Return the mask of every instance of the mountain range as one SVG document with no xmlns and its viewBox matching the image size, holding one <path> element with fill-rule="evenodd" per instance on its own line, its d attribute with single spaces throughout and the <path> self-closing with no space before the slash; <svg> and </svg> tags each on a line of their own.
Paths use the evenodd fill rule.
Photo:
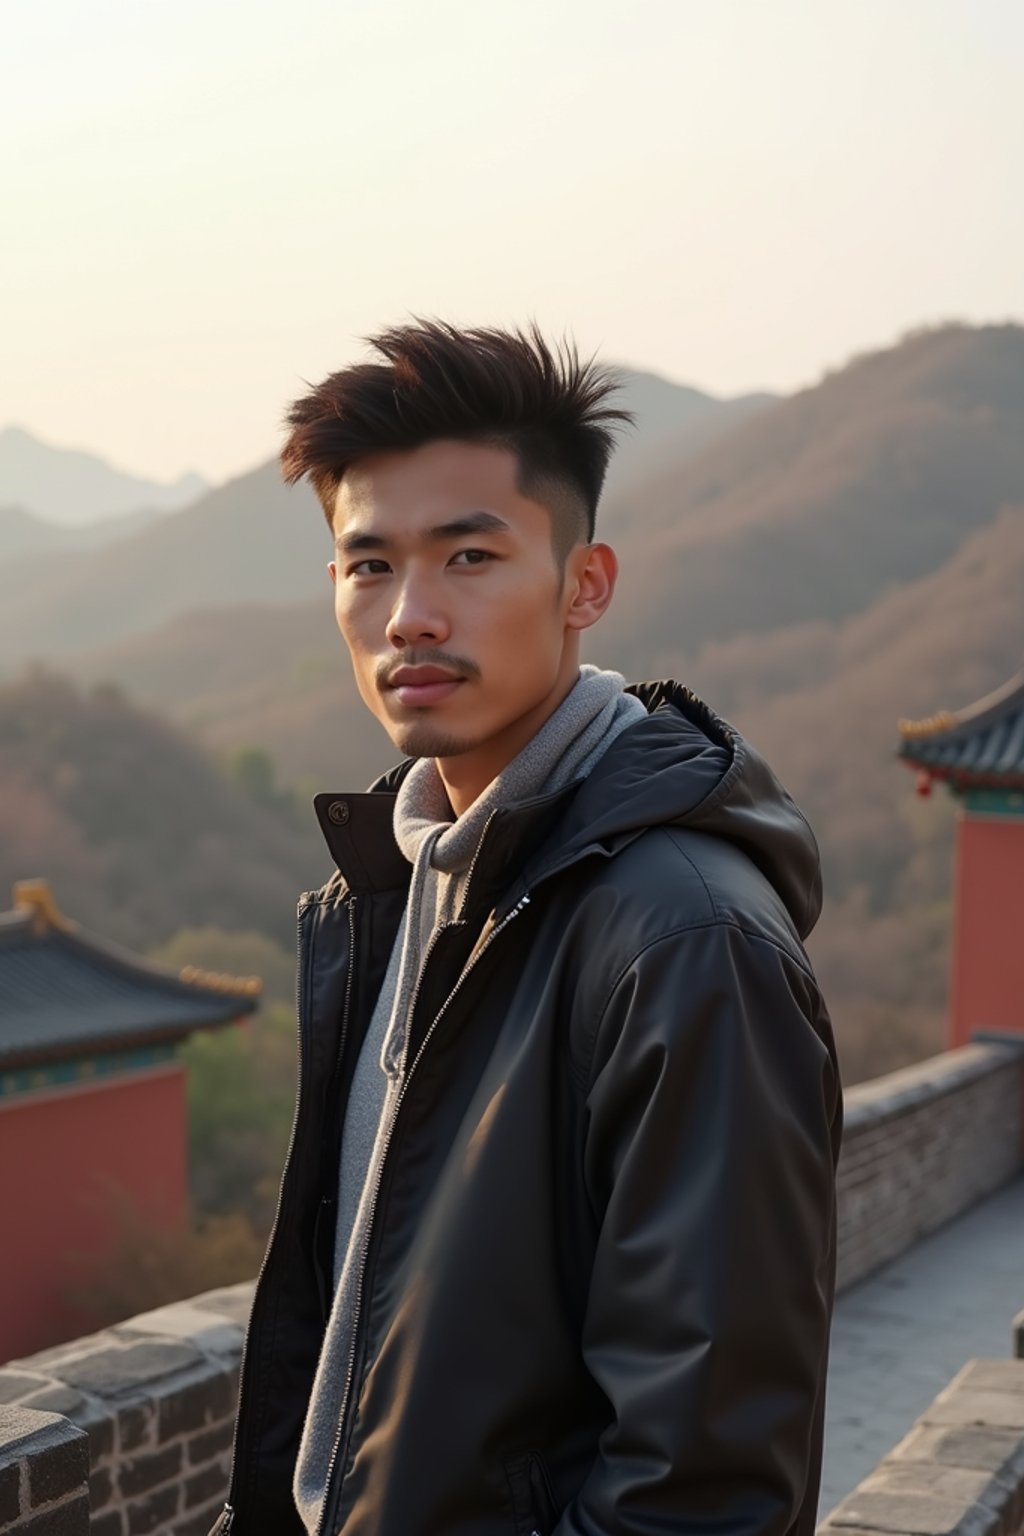
<svg viewBox="0 0 1024 1536">
<path fill-rule="evenodd" d="M 0 656 L 7 674 L 21 660 L 61 656 L 122 639 L 206 604 L 221 606 L 257 601 L 279 603 L 322 591 L 332 547 L 323 514 L 308 487 L 285 488 L 274 460 L 207 492 L 179 511 L 128 529 L 123 536 L 81 553 L 72 565 L 54 561 L 52 550 L 0 562 Z M 674 462 L 718 439 L 762 409 L 771 396 L 754 395 L 723 401 L 649 374 L 626 372 L 623 399 L 636 415 L 636 429 L 626 429 L 609 477 L 608 492 L 625 491 L 643 465 Z M 0 505 L 8 494 L 0 455 Z M 4 524 L 0 517 L 0 557 L 4 547 Z"/>
<path fill-rule="evenodd" d="M 50 445 L 17 424 L 0 428 L 0 507 L 16 508 L 63 527 L 77 528 L 126 513 L 177 510 L 207 490 L 207 481 L 190 471 L 171 482 L 154 481 L 119 470 L 94 453 Z M 5 551 L 0 532 L 0 559 Z"/>
<path fill-rule="evenodd" d="M 909 334 L 894 346 L 860 356 L 796 395 L 719 402 L 642 373 L 628 378 L 640 429 L 624 438 L 609 477 L 598 529 L 619 551 L 623 572 L 613 607 L 588 640 L 587 658 L 637 677 L 673 676 L 687 683 L 761 748 L 810 818 L 822 847 L 827 902 L 809 948 L 826 986 L 851 1080 L 942 1046 L 954 805 L 944 794 L 922 803 L 895 757 L 898 717 L 961 707 L 1017 671 L 1024 652 L 1024 328 L 950 325 Z M 310 492 L 284 489 L 272 462 L 60 568 L 50 556 L 0 565 L 0 655 L 8 680 L 33 655 L 87 683 L 113 679 L 148 709 L 157 707 L 216 753 L 256 746 L 270 754 L 280 780 L 302 791 L 358 787 L 395 758 L 391 746 L 357 699 L 331 609 L 326 524 Z"/>
<path fill-rule="evenodd" d="M 151 510 L 122 513 L 77 526 L 65 526 L 18 506 L 0 506 L 0 564 L 26 557 L 45 555 L 53 560 L 76 551 L 111 543 L 139 529 L 154 524 L 162 514 Z"/>
</svg>

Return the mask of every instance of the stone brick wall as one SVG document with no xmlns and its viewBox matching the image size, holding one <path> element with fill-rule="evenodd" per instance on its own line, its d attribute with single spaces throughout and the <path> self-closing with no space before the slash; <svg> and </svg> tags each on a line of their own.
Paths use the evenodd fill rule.
<svg viewBox="0 0 1024 1536">
<path fill-rule="evenodd" d="M 139 1536 L 206 1536 L 224 1501 L 228 1479 L 241 1350 L 252 1287 L 248 1284 L 209 1293 L 129 1320 L 109 1330 L 0 1367 L 0 1446 L 0 1532 L 27 1536 Z"/>
<path fill-rule="evenodd" d="M 838 1287 L 851 1285 L 1007 1181 L 1024 1165 L 1024 1050 L 1015 1042 L 977 1042 L 847 1090 L 845 1098 L 845 1127 L 838 1177 Z"/>
<path fill-rule="evenodd" d="M 220 1510 L 227 1488 L 241 1351 L 252 1286 L 240 1284 L 127 1320 L 106 1331 L 0 1367 L 0 1465 L 0 1536 L 82 1536 L 205 1536 Z M 849 1285 L 1011 1177 L 1024 1162 L 1024 1051 L 1009 1042 L 978 1043 L 847 1091 L 845 1135 L 839 1173 L 839 1284 Z M 982 1471 L 993 1487 L 1013 1471 L 1012 1426 L 992 1422 L 984 1445 L 1010 1447 L 999 1466 L 950 1463 L 940 1480 L 942 1489 L 981 1488 Z M 970 1389 L 985 1411 L 1006 1414 L 1013 1376 L 983 1387 L 977 1371 Z M 949 1438 L 943 1432 L 919 1437 L 913 1446 L 966 1457 L 978 1437 Z M 901 1451 L 895 1471 L 867 1493 L 890 1493 L 922 1458 Z M 938 1536 L 939 1525 L 878 1527 Z M 829 1520 L 849 1536 L 851 1521 L 835 1511 Z M 992 1525 L 983 1529 L 1009 1536 L 1010 1526 Z M 863 1528 L 874 1531 L 870 1504 Z M 1024 1392 L 1018 1429 L 1024 1435 Z"/>
<path fill-rule="evenodd" d="M 89 1455 L 86 1435 L 58 1414 L 6 1406 L 0 1408 L 0 1531 L 37 1536 L 87 1536 L 90 1522 L 88 1488 L 89 1476 Z"/>
<path fill-rule="evenodd" d="M 862 1533 L 884 1533 L 888 1536 L 1019 1536 L 1024 1529 L 1024 1360 L 971 1360 L 943 1390 L 908 1433 L 864 1481 L 837 1506 L 819 1528 L 819 1536 L 858 1536 Z"/>
</svg>

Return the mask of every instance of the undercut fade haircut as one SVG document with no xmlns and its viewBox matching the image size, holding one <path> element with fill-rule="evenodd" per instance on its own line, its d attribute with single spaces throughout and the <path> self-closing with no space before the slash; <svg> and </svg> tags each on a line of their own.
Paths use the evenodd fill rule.
<svg viewBox="0 0 1024 1536">
<path fill-rule="evenodd" d="M 463 328 L 438 320 L 415 317 L 413 322 L 364 338 L 384 360 L 360 363 L 331 374 L 288 408 L 284 422 L 291 430 L 279 457 L 285 483 L 293 484 L 307 475 L 331 527 L 338 488 L 347 469 L 364 456 L 385 451 L 411 450 L 435 440 L 448 439 L 505 447 L 517 456 L 519 492 L 551 510 L 554 552 L 561 565 L 574 544 L 593 541 L 597 508 L 615 438 L 613 427 L 633 422 L 633 413 L 606 403 L 623 382 L 615 370 L 581 358 L 571 339 L 550 346 L 532 321 L 527 329 Z"/>
</svg>

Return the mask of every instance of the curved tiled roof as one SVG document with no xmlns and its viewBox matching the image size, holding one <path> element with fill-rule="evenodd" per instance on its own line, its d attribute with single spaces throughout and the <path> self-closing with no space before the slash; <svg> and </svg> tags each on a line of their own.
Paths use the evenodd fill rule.
<svg viewBox="0 0 1024 1536">
<path fill-rule="evenodd" d="M 232 978 L 189 968 L 180 976 L 148 963 L 80 928 L 58 913 L 45 883 L 29 882 L 16 890 L 16 909 L 0 914 L 0 1068 L 21 1067 L 179 1039 L 196 1029 L 225 1024 L 257 1007 L 260 984 L 256 978 Z"/>
<path fill-rule="evenodd" d="M 1000 688 L 969 707 L 957 712 L 943 711 L 924 720 L 901 720 L 899 724 L 902 740 L 897 753 L 902 759 L 927 771 L 929 776 L 950 780 L 958 786 L 1024 787 L 1024 670 Z"/>
</svg>

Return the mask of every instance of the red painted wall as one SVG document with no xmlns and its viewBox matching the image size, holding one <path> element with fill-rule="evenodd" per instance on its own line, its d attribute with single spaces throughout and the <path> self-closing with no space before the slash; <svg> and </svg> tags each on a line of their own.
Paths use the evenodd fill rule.
<svg viewBox="0 0 1024 1536">
<path fill-rule="evenodd" d="M 957 819 L 954 885 L 954 923 L 950 988 L 951 1047 L 968 1043 L 974 1030 L 1004 1030 L 1024 1036 L 1024 818 L 988 816 L 960 812 Z"/>
<path fill-rule="evenodd" d="M 89 1274 L 94 1262 L 110 1251 L 117 1229 L 110 1188 L 113 1184 L 133 1198 L 142 1213 L 162 1223 L 180 1223 L 186 1212 L 187 1180 L 185 1072 L 177 1064 L 142 1073 L 0 1101 L 0 1211 L 4 1228 L 3 1258 L 0 1262 L 0 1361 L 27 1354 L 94 1327 L 63 1293 L 66 1284 Z"/>
</svg>

